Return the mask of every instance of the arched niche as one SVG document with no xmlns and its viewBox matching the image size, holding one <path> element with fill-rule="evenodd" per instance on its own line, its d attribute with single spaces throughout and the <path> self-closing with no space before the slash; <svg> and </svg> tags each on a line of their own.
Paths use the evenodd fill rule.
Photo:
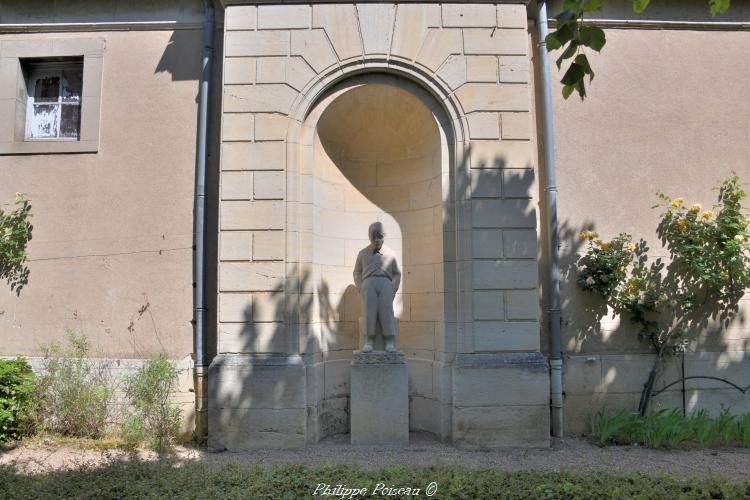
<svg viewBox="0 0 750 500">
<path fill-rule="evenodd" d="M 297 326 L 301 352 L 308 357 L 309 385 L 317 388 L 316 407 L 311 409 L 318 438 L 348 430 L 349 365 L 352 350 L 361 347 L 357 321 L 361 315 L 360 297 L 353 283 L 352 272 L 358 251 L 368 244 L 367 229 L 371 221 L 382 221 L 387 232 L 386 243 L 396 254 L 403 272 L 402 286 L 394 304 L 400 327 L 400 347 L 407 355 L 410 376 L 411 426 L 413 430 L 427 430 L 444 438 L 448 424 L 434 415 L 449 414 L 449 397 L 433 381 L 445 379 L 450 367 L 444 363 L 446 345 L 455 345 L 455 329 L 445 326 L 455 317 L 456 301 L 455 258 L 456 237 L 452 220 L 452 170 L 453 147 L 451 127 L 439 103 L 418 85 L 397 75 L 364 74 L 340 82 L 319 96 L 304 119 L 298 148 L 299 162 L 295 181 L 294 206 L 288 209 L 291 227 L 298 232 L 289 253 L 296 277 L 288 303 L 300 306 L 288 308 L 299 316 L 289 319 Z"/>
</svg>

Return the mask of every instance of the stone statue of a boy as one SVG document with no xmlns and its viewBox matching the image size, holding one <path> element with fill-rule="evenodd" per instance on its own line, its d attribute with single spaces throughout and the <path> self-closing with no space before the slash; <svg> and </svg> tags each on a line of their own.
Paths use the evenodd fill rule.
<svg viewBox="0 0 750 500">
<path fill-rule="evenodd" d="M 360 251 L 357 258 L 353 274 L 354 280 L 362 298 L 365 329 L 367 341 L 361 352 L 371 352 L 373 348 L 373 343 L 376 333 L 376 326 L 379 321 L 386 343 L 386 352 L 395 352 L 395 325 L 393 307 L 394 297 L 399 288 L 401 279 L 401 273 L 394 255 L 388 248 L 383 246 L 385 235 L 382 223 L 376 222 L 369 226 L 368 233 L 371 244 Z"/>
</svg>

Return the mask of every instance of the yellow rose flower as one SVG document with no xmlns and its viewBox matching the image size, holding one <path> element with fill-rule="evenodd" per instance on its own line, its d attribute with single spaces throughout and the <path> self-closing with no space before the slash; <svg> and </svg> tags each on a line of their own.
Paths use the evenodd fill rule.
<svg viewBox="0 0 750 500">
<path fill-rule="evenodd" d="M 690 212 L 696 213 L 701 211 L 702 207 L 700 204 L 696 203 L 697 204 L 693 204 L 690 209 Z"/>
<path fill-rule="evenodd" d="M 16 192 L 15 195 L 15 200 L 17 201 L 21 200 L 22 196 L 23 196 L 22 193 L 18 192 Z"/>
<path fill-rule="evenodd" d="M 632 252 L 633 251 L 636 249 L 636 245 L 632 242 L 627 244 L 627 249 Z"/>
<path fill-rule="evenodd" d="M 734 236 L 734 240 L 740 242 L 744 240 L 744 239 L 743 235 L 738 234 Z"/>
<path fill-rule="evenodd" d="M 704 220 L 708 220 L 713 217 L 714 213 L 713 211 L 709 210 L 708 210 L 702 213 L 700 217 Z"/>
<path fill-rule="evenodd" d="M 671 206 L 673 207 L 677 207 L 681 206 L 684 202 L 684 198 L 682 197 L 677 197 L 671 202 Z"/>
<path fill-rule="evenodd" d="M 678 231 L 682 233 L 686 231 L 688 226 L 688 222 L 683 219 L 679 219 L 676 224 L 678 229 Z"/>
<path fill-rule="evenodd" d="M 585 281 L 587 285 L 592 285 L 596 282 L 595 281 L 590 275 L 589 277 L 587 277 Z"/>
</svg>

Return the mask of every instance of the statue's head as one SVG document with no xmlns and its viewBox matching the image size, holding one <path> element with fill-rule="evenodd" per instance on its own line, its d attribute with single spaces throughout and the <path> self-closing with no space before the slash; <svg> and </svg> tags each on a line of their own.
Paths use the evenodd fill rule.
<svg viewBox="0 0 750 500">
<path fill-rule="evenodd" d="M 381 222 L 375 222 L 370 225 L 368 229 L 368 233 L 369 239 L 375 250 L 379 250 L 382 248 L 385 236 L 383 225 Z"/>
</svg>

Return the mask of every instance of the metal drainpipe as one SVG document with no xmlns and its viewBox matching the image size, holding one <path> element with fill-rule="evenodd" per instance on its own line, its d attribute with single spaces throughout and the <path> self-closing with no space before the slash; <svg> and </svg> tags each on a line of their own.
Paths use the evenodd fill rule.
<svg viewBox="0 0 750 500">
<path fill-rule="evenodd" d="M 213 39 L 214 33 L 214 8 L 211 0 L 205 0 L 205 16 L 203 32 L 202 69 L 199 91 L 199 112 L 194 204 L 193 266 L 194 278 L 193 303 L 194 307 L 193 320 L 195 415 L 195 437 L 200 443 L 207 437 L 207 368 L 204 315 L 205 311 L 204 294 L 205 273 L 204 266 L 205 186 L 206 170 L 209 88 L 212 71 Z"/>
<path fill-rule="evenodd" d="M 549 305 L 548 310 L 550 341 L 550 351 L 549 358 L 551 374 L 550 384 L 552 436 L 563 437 L 563 394 L 561 340 L 561 320 L 559 274 L 557 204 L 555 149 L 552 110 L 550 67 L 545 40 L 548 33 L 548 14 L 545 0 L 538 0 L 538 34 L 539 38 L 538 51 L 541 74 L 543 99 L 542 108 L 542 118 L 544 130 L 543 142 L 545 154 L 545 171 L 547 183 L 546 192 L 547 198 L 550 266 L 549 271 Z"/>
</svg>

